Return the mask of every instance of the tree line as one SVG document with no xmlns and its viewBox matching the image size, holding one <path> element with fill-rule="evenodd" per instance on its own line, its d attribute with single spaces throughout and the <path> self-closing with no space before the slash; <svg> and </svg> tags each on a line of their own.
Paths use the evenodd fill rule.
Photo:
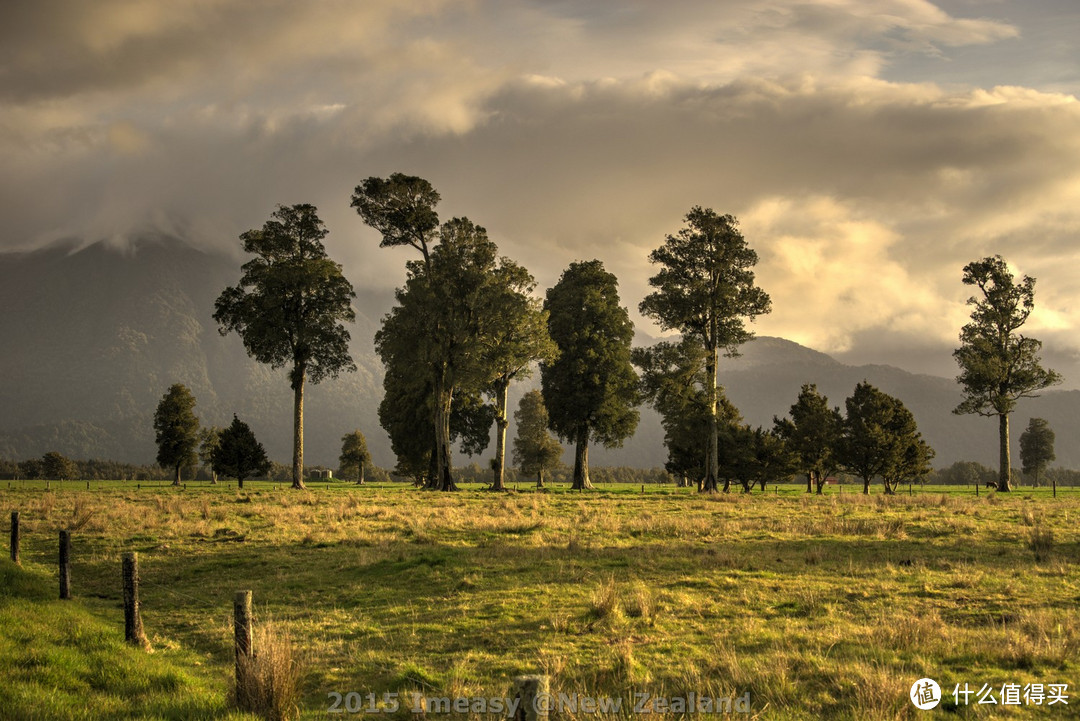
<svg viewBox="0 0 1080 721">
<path fill-rule="evenodd" d="M 695 481 L 703 492 L 751 487 L 798 472 L 806 476 L 808 490 L 821 489 L 829 475 L 843 469 L 863 479 L 865 491 L 878 478 L 890 494 L 900 482 L 926 476 L 933 454 L 903 403 L 864 382 L 857 386 L 841 414 L 811 385 L 804 386 L 789 415 L 768 429 L 746 427 L 722 390 L 721 357 L 733 357 L 753 335 L 746 325 L 771 311 L 771 297 L 755 283 L 756 252 L 746 243 L 735 217 L 697 206 L 648 258 L 657 269 L 639 311 L 679 337 L 645 348 L 632 348 L 633 325 L 618 293 L 618 280 L 597 259 L 571 263 L 542 299 L 535 296 L 536 280 L 523 266 L 501 254 L 485 228 L 462 216 L 440 221 L 438 192 L 423 178 L 396 173 L 386 178 L 369 177 L 354 188 L 351 203 L 363 222 L 381 235 L 381 247 L 411 247 L 418 255 L 405 263 L 406 279 L 374 340 L 385 370 L 384 395 L 377 413 L 396 457 L 395 471 L 432 490 L 456 490 L 451 451 L 456 444 L 471 456 L 486 449 L 494 425 L 496 446 L 490 488 L 505 489 L 509 385 L 539 368 L 541 391 L 526 396 L 516 414 L 519 428 L 513 459 L 542 483 L 562 452 L 559 440 L 574 445 L 573 488 L 590 488 L 589 445 L 620 446 L 637 429 L 639 404 L 649 402 L 663 417 L 669 472 Z M 251 357 L 274 368 L 287 367 L 294 395 L 292 485 L 303 488 L 303 403 L 305 386 L 353 370 L 345 324 L 355 319 L 353 288 L 322 245 L 327 232 L 313 205 L 279 206 L 262 228 L 240 235 L 244 250 L 255 257 L 243 264 L 240 282 L 222 291 L 213 313 L 223 335 L 236 331 Z M 1034 307 L 1034 280 L 1026 276 L 1017 282 L 999 255 L 965 265 L 963 283 L 978 288 L 970 323 L 962 328 L 956 356 L 965 400 L 955 411 L 998 417 L 1001 446 L 998 491 L 1010 490 L 1008 419 L 1017 401 L 1060 381 L 1060 375 L 1039 365 L 1039 342 L 1018 333 Z M 187 443 L 159 452 L 159 462 L 179 468 L 196 450 Z M 234 462 L 227 473 L 243 473 Z"/>
</svg>

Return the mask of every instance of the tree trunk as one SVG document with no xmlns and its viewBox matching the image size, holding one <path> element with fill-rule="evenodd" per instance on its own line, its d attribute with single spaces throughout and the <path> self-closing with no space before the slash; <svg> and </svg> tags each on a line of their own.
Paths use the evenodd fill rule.
<svg viewBox="0 0 1080 721">
<path fill-rule="evenodd" d="M 813 489 L 813 471 L 808 471 L 806 474 L 806 493 L 812 493 Z"/>
<path fill-rule="evenodd" d="M 211 471 L 211 484 L 215 486 L 218 482 L 218 477 L 216 472 L 212 470 Z"/>
<path fill-rule="evenodd" d="M 707 349 L 706 369 L 709 412 L 708 445 L 705 473 L 705 478 L 701 488 L 702 492 L 716 493 L 718 486 L 719 452 L 718 433 L 718 399 L 716 374 L 717 376 L 717 347 Z"/>
<path fill-rule="evenodd" d="M 505 490 L 504 478 L 505 462 L 505 452 L 507 429 L 509 424 L 507 414 L 507 401 L 509 381 L 501 378 L 496 384 L 496 442 L 492 490 L 497 491 Z"/>
<path fill-rule="evenodd" d="M 544 480 L 544 472 L 542 466 L 537 472 L 537 482 L 536 487 L 541 489 L 545 487 Z"/>
<path fill-rule="evenodd" d="M 430 490 L 437 490 L 438 487 L 437 482 L 439 477 L 438 470 L 438 445 L 437 440 L 438 434 L 433 432 L 431 439 L 431 448 L 428 459 L 428 471 L 423 488 Z M 431 430 L 434 431 L 436 425 L 432 424 Z"/>
<path fill-rule="evenodd" d="M 1003 413 L 999 415 L 999 476 L 997 490 L 1006 492 L 1011 490 L 1010 477 L 1011 475 L 1009 437 L 1009 419 L 1008 414 Z"/>
<path fill-rule="evenodd" d="M 863 495 L 869 495 L 870 491 L 870 486 L 871 478 L 863 478 Z"/>
<path fill-rule="evenodd" d="M 176 464 L 175 470 L 174 479 L 172 483 L 173 486 L 181 486 L 181 464 Z"/>
<path fill-rule="evenodd" d="M 824 474 L 820 471 L 815 471 L 815 475 L 816 495 L 823 495 L 823 488 L 825 484 L 826 479 Z"/>
<path fill-rule="evenodd" d="M 294 392 L 293 430 L 294 434 L 292 468 L 292 489 L 305 489 L 306 487 L 303 481 L 304 461 L 303 442 L 303 417 L 304 387 L 306 379 L 306 368 L 304 364 L 300 363 L 294 366 L 292 377 L 292 385 Z"/>
<path fill-rule="evenodd" d="M 440 376 L 435 380 L 435 411 L 434 416 L 436 440 L 436 476 L 434 482 L 434 489 L 444 491 L 454 491 L 458 490 L 453 480 L 451 468 L 450 451 L 450 419 L 452 400 L 452 390 L 446 387 L 445 379 Z"/>
<path fill-rule="evenodd" d="M 358 466 L 358 476 L 357 485 L 363 485 L 365 481 L 365 465 L 362 461 Z"/>
<path fill-rule="evenodd" d="M 576 490 L 593 489 L 589 476 L 588 453 L 588 431 L 587 429 L 579 433 L 575 450 L 575 462 L 574 467 L 572 489 Z"/>
</svg>

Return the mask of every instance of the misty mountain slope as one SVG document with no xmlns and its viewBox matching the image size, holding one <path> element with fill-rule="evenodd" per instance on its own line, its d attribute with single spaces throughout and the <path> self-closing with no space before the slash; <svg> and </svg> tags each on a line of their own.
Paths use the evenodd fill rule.
<svg viewBox="0 0 1080 721">
<path fill-rule="evenodd" d="M 235 412 L 249 421 L 274 458 L 285 462 L 291 452 L 291 393 L 285 373 L 249 360 L 237 335 L 221 337 L 212 318 L 213 302 L 222 289 L 240 278 L 238 261 L 205 253 L 172 239 L 141 240 L 133 251 L 119 252 L 99 243 L 77 251 L 62 247 L 27 253 L 0 255 L 0 337 L 6 338 L 7 350 L 0 358 L 0 403 L 6 411 L 0 419 L 0 454 L 22 458 L 55 449 L 77 457 L 98 456 L 148 462 L 155 454 L 151 422 L 158 401 L 172 382 L 185 383 L 197 398 L 196 412 L 205 424 L 225 425 Z M 311 463 L 336 461 L 342 434 L 359 426 L 372 437 L 373 448 L 387 452 L 370 401 L 381 387 L 381 370 L 371 347 L 374 330 L 366 314 L 350 330 L 358 371 L 307 389 L 306 400 L 306 452 Z"/>
<path fill-rule="evenodd" d="M 151 422 L 155 407 L 170 384 L 180 382 L 190 386 L 197 399 L 196 412 L 205 424 L 226 425 L 234 412 L 250 423 L 274 460 L 287 463 L 291 455 L 291 394 L 284 369 L 274 370 L 249 360 L 237 335 L 221 337 L 212 318 L 213 302 L 222 289 L 240 279 L 239 260 L 200 251 L 175 239 L 146 239 L 126 253 L 98 244 L 84 248 L 56 247 L 30 253 L 0 254 L 0 337 L 4 347 L 0 361 L 0 456 L 21 459 L 56 450 L 76 458 L 100 457 L 139 462 L 152 462 L 155 452 Z M 963 458 L 996 464 L 996 420 L 951 414 L 961 395 L 952 379 L 912 374 L 890 366 L 847 366 L 826 355 L 780 338 L 761 337 L 746 344 L 738 357 L 721 359 L 719 380 L 748 423 L 770 427 L 774 416 L 785 416 L 803 383 L 813 382 L 840 408 L 857 383 L 866 380 L 901 399 L 912 410 L 926 439 L 936 450 L 938 467 Z M 349 328 L 358 371 L 307 389 L 305 447 L 308 464 L 336 465 L 341 435 L 357 427 L 364 431 L 377 464 L 390 467 L 395 463 L 375 412 L 381 397 L 382 369 L 372 345 L 378 322 L 394 301 L 389 293 L 359 290 L 356 302 L 357 322 Z M 1080 450 L 1068 441 L 1080 432 L 1080 391 L 1067 391 L 1021 402 L 1012 422 L 1015 463 L 1019 465 L 1018 438 L 1032 414 L 1047 418 L 1057 433 L 1058 464 L 1080 468 Z M 644 407 L 637 433 L 619 449 L 590 448 L 594 465 L 662 466 L 666 456 L 658 415 Z M 511 386 L 511 410 L 526 391 L 539 385 L 538 372 L 530 380 Z M 636 343 L 653 342 L 640 332 Z M 458 454 L 457 465 L 472 460 Z"/>
</svg>

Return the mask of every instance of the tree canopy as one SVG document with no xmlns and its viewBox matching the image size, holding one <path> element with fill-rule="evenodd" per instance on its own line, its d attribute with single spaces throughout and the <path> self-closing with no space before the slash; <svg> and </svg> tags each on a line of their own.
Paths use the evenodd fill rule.
<svg viewBox="0 0 1080 721">
<path fill-rule="evenodd" d="M 273 368 L 290 367 L 290 385 L 294 393 L 293 488 L 303 488 L 303 414 L 305 381 L 318 382 L 355 369 L 348 347 L 350 336 L 343 324 L 356 318 L 351 302 L 355 294 L 340 265 L 328 257 L 322 241 L 328 234 L 313 205 L 300 204 L 279 207 L 261 229 L 247 231 L 241 235 L 244 251 L 256 255 L 241 267 L 243 273 L 238 285 L 226 288 L 216 300 L 214 317 L 223 336 L 234 331 L 239 334 L 249 355 Z"/>
<path fill-rule="evenodd" d="M 180 485 L 182 467 L 197 463 L 196 450 L 200 442 L 199 419 L 194 415 L 195 399 L 186 385 L 177 383 L 172 385 L 158 404 L 154 417 L 155 440 L 158 446 L 157 461 L 161 467 L 175 469 L 173 485 Z"/>
<path fill-rule="evenodd" d="M 434 487 L 443 490 L 456 490 L 451 468 L 452 419 L 455 395 L 469 400 L 492 388 L 501 376 L 506 381 L 523 371 L 524 362 L 505 349 L 519 343 L 507 325 L 523 319 L 520 315 L 507 316 L 512 295 L 524 296 L 533 283 L 531 276 L 510 260 L 498 257 L 496 245 L 489 239 L 485 229 L 464 218 L 454 218 L 441 226 L 438 244 L 431 251 L 428 265 L 410 260 L 405 287 L 396 291 L 397 305 L 388 313 L 376 338 L 376 348 L 389 374 L 393 369 L 395 390 L 402 391 L 411 386 L 414 403 L 430 398 L 429 412 L 432 420 L 435 455 Z M 480 412 L 465 414 L 461 420 L 469 423 L 482 419 Z M 517 344 L 517 353 L 529 346 L 530 341 Z M 487 430 L 495 415 L 487 415 Z M 421 386 L 430 383 L 430 394 Z"/>
<path fill-rule="evenodd" d="M 686 225 L 674 235 L 667 235 L 664 244 L 650 254 L 649 258 L 660 270 L 648 281 L 656 290 L 642 301 L 639 308 L 643 315 L 653 318 L 665 329 L 679 330 L 685 337 L 699 340 L 706 353 L 705 364 L 708 423 L 708 450 L 703 491 L 716 491 L 719 466 L 719 416 L 717 376 L 718 354 L 722 348 L 729 356 L 737 354 L 738 347 L 753 336 L 744 323 L 770 311 L 772 304 L 767 293 L 756 286 L 753 269 L 758 259 L 756 252 L 748 246 L 740 231 L 736 217 L 695 206 L 684 218 Z"/>
<path fill-rule="evenodd" d="M 437 238 L 439 219 L 435 206 L 440 202 L 440 196 L 426 179 L 394 172 L 389 178 L 369 177 L 354 189 L 351 205 L 367 225 L 379 231 L 382 236 L 380 247 L 390 247 L 408 245 L 420 251 L 426 265 L 430 260 L 430 247 Z"/>
<path fill-rule="evenodd" d="M 38 469 L 38 474 L 41 478 L 60 481 L 75 479 L 78 472 L 76 464 L 65 456 L 55 451 L 51 451 L 44 454 L 41 459 Z"/>
<path fill-rule="evenodd" d="M 1017 282 L 1004 259 L 997 255 L 966 264 L 963 271 L 963 284 L 975 287 L 979 292 L 966 301 L 972 306 L 971 321 L 960 330 L 961 346 L 952 353 L 962 371 L 956 381 L 962 386 L 963 400 L 953 412 L 960 414 L 974 413 L 985 416 L 997 416 L 999 421 L 999 468 L 998 491 L 1011 490 L 1011 468 L 1009 438 L 1009 416 L 1020 398 L 1036 397 L 1037 392 L 1060 382 L 1062 377 L 1056 372 L 1042 367 L 1039 355 L 1041 342 L 1018 333 L 1034 309 L 1034 278 L 1025 276 Z"/>
<path fill-rule="evenodd" d="M 542 394 L 550 416 L 551 427 L 561 438 L 575 444 L 573 487 L 579 489 L 592 487 L 588 475 L 588 447 L 590 440 L 615 448 L 634 432 L 638 422 L 638 379 L 630 358 L 633 329 L 627 310 L 620 305 L 617 278 L 605 270 L 600 260 L 572 263 L 554 287 L 547 291 L 544 307 L 549 314 L 548 330 L 560 353 L 555 360 L 541 363 Z"/>
</svg>

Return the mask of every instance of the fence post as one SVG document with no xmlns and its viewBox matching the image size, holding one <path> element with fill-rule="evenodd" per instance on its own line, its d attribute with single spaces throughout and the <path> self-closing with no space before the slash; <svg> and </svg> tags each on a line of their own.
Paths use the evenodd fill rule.
<svg viewBox="0 0 1080 721">
<path fill-rule="evenodd" d="M 71 598 L 70 591 L 70 569 L 69 565 L 70 557 L 70 530 L 61 530 L 59 533 L 59 575 L 60 599 L 66 600 Z"/>
<path fill-rule="evenodd" d="M 10 549 L 11 560 L 17 565 L 20 565 L 20 513 L 14 510 L 11 514 Z"/>
<path fill-rule="evenodd" d="M 252 591 L 248 590 L 235 592 L 234 603 L 234 635 L 235 669 L 237 696 L 238 700 L 243 699 L 243 689 L 248 688 L 245 682 L 245 676 L 250 670 L 250 660 L 253 655 L 252 616 Z"/>
<path fill-rule="evenodd" d="M 551 703 L 549 677 L 545 675 L 527 675 L 514 678 L 514 696 L 519 702 L 514 717 L 514 721 L 544 721 L 548 720 Z"/>
<path fill-rule="evenodd" d="M 125 625 L 125 641 L 129 644 L 149 650 L 150 645 L 144 633 L 140 612 L 138 592 L 138 579 L 139 581 L 137 554 L 133 552 L 123 554 L 122 561 L 123 596 Z"/>
</svg>

